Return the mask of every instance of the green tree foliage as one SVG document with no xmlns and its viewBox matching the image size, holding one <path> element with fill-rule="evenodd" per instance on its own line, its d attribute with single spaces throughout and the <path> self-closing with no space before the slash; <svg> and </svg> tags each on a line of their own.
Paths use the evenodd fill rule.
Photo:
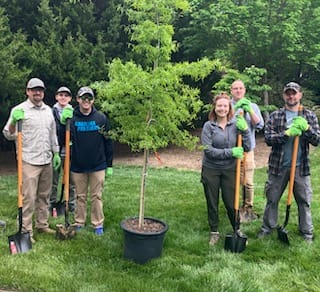
<svg viewBox="0 0 320 292">
<path fill-rule="evenodd" d="M 122 142 L 129 144 L 133 150 L 140 150 L 146 148 L 154 150 L 166 146 L 170 143 L 187 146 L 195 146 L 195 137 L 191 137 L 188 131 L 183 131 L 183 125 L 191 124 L 202 104 L 199 98 L 199 90 L 188 86 L 184 81 L 184 76 L 190 76 L 197 81 L 203 79 L 214 70 L 221 70 L 221 64 L 217 61 L 210 61 L 205 58 L 199 62 L 170 64 L 170 57 L 177 47 L 172 39 L 173 33 L 172 19 L 175 9 L 187 7 L 187 1 L 178 2 L 170 0 L 163 1 L 137 0 L 135 1 L 128 1 L 130 9 L 128 11 L 130 20 L 132 24 L 130 28 L 132 32 L 131 36 L 133 56 L 136 60 L 123 63 L 120 59 L 115 59 L 110 66 L 109 81 L 96 82 L 94 86 L 103 101 L 102 105 L 115 123 L 115 128 L 112 133 L 115 138 Z"/>
<path fill-rule="evenodd" d="M 189 76 L 196 80 L 203 79 L 212 71 L 221 68 L 220 62 L 206 59 L 191 63 L 186 62 L 173 64 L 170 61 L 171 55 L 176 49 L 176 45 L 172 39 L 174 31 L 172 24 L 172 19 L 175 10 L 187 8 L 187 1 L 163 0 L 128 0 L 128 16 L 131 23 L 130 29 L 131 33 L 132 51 L 133 60 L 125 63 L 117 58 L 111 63 L 109 74 L 109 82 L 105 81 L 96 82 L 93 86 L 98 92 L 103 101 L 102 106 L 109 114 L 111 118 L 115 123 L 114 130 L 109 133 L 116 139 L 131 146 L 134 151 L 144 150 L 144 161 L 141 179 L 139 223 L 139 228 L 143 228 L 144 220 L 144 202 L 149 150 L 156 150 L 169 144 L 181 145 L 191 148 L 196 146 L 197 138 L 192 136 L 188 131 L 184 130 L 183 126 L 191 123 L 201 108 L 202 103 L 199 98 L 199 90 L 190 86 L 184 82 L 184 77 Z"/>
<path fill-rule="evenodd" d="M 24 97 L 25 83 L 26 77 L 29 72 L 28 69 L 23 66 L 19 63 L 19 59 L 24 49 L 25 43 L 24 36 L 20 33 L 13 34 L 10 30 L 9 26 L 8 19 L 4 14 L 4 10 L 0 8 L 0 84 L 0 127 L 3 128 L 5 121 L 8 117 L 8 113 L 12 104 L 22 100 Z M 25 82 L 21 82 L 22 79 Z"/>
<path fill-rule="evenodd" d="M 319 1 L 306 0 L 274 1 L 257 0 L 241 1 L 223 0 L 211 1 L 193 1 L 193 12 L 188 16 L 191 24 L 179 33 L 187 59 L 193 59 L 199 56 L 216 57 L 228 60 L 233 68 L 241 70 L 252 65 L 266 69 L 268 73 L 265 77 L 266 81 L 274 87 L 274 95 L 278 97 L 279 90 L 286 81 L 295 80 L 301 83 L 309 83 L 306 79 L 316 71 L 319 76 L 319 59 L 320 31 L 315 28 L 320 26 L 319 9 Z"/>
</svg>

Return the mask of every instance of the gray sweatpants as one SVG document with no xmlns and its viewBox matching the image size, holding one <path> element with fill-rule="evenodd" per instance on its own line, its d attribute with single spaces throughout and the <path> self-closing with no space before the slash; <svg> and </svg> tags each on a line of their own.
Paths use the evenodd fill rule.
<svg viewBox="0 0 320 292">
<path fill-rule="evenodd" d="M 266 195 L 267 201 L 264 213 L 263 220 L 262 231 L 270 232 L 277 227 L 278 215 L 278 207 L 280 199 L 289 181 L 290 175 L 290 168 L 282 168 L 278 176 L 273 175 L 269 173 L 265 191 L 266 191 Z M 304 238 L 312 238 L 313 230 L 311 211 L 312 190 L 311 185 L 310 176 L 301 176 L 297 166 L 295 174 L 293 191 L 295 200 L 298 207 L 298 216 L 299 230 Z"/>
</svg>

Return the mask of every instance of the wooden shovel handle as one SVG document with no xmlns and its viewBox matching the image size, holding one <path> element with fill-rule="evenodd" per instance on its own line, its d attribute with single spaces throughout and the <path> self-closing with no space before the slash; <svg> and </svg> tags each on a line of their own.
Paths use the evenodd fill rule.
<svg viewBox="0 0 320 292">
<path fill-rule="evenodd" d="M 65 142 L 65 152 L 64 171 L 64 176 L 63 174 L 64 183 L 65 187 L 64 187 L 66 206 L 66 208 L 68 208 L 69 194 L 70 174 L 70 119 L 67 119 L 66 125 Z"/>
<path fill-rule="evenodd" d="M 239 208 L 239 202 L 240 186 L 240 182 L 241 164 L 241 158 L 238 158 L 236 162 L 236 171 L 235 188 L 235 196 L 234 205 L 234 209 L 236 212 Z M 238 134 L 237 139 L 237 147 L 241 147 L 242 145 L 242 135 L 240 134 Z"/>
<path fill-rule="evenodd" d="M 290 173 L 289 184 L 288 191 L 287 206 L 290 206 L 292 201 L 293 190 L 294 182 L 296 167 L 298 150 L 299 142 L 299 136 L 295 136 L 293 145 L 292 156 L 291 166 Z M 302 111 L 303 107 L 304 106 L 300 105 L 298 110 L 299 114 L 299 116 Z"/>
<path fill-rule="evenodd" d="M 17 168 L 18 186 L 18 208 L 22 208 L 23 204 L 22 184 L 22 120 L 19 120 L 17 123 L 17 127 L 18 131 L 17 136 Z"/>
</svg>

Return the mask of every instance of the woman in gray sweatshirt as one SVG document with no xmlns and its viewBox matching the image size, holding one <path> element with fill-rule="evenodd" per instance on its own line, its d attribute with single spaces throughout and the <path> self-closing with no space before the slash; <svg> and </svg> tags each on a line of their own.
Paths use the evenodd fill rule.
<svg viewBox="0 0 320 292">
<path fill-rule="evenodd" d="M 249 151 L 251 147 L 249 132 L 247 123 L 241 114 L 235 117 L 232 108 L 230 97 L 225 93 L 221 93 L 214 97 L 212 110 L 209 114 L 209 120 L 204 124 L 201 135 L 201 140 L 204 150 L 202 165 L 201 181 L 203 185 L 207 204 L 208 217 L 208 221 L 210 229 L 210 237 L 209 244 L 212 245 L 216 244 L 219 238 L 218 226 L 219 218 L 218 209 L 219 201 L 219 196 L 220 188 L 223 201 L 231 224 L 235 230 L 239 229 L 239 223 L 235 221 L 234 204 L 235 182 L 236 159 L 242 159 L 244 151 Z M 242 134 L 242 147 L 237 147 L 237 135 Z"/>
</svg>

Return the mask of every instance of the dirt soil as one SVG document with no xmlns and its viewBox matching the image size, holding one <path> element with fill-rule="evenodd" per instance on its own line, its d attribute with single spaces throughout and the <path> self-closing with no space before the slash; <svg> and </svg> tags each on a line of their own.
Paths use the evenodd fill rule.
<svg viewBox="0 0 320 292">
<path fill-rule="evenodd" d="M 170 146 L 165 149 L 159 150 L 158 155 L 150 152 L 149 161 L 149 165 L 153 167 L 172 167 L 180 169 L 187 169 L 201 171 L 202 151 L 198 150 L 193 151 L 189 151 L 183 148 L 172 146 Z M 114 165 L 120 164 L 123 165 L 142 165 L 143 161 L 143 153 L 132 153 L 127 145 L 114 144 Z M 0 175 L 16 174 L 16 160 L 14 151 L 0 152 Z M 257 144 L 255 151 L 255 159 L 257 168 L 263 167 L 267 165 L 268 156 L 270 151 L 270 148 L 266 146 L 262 135 L 258 135 L 256 140 Z"/>
</svg>

